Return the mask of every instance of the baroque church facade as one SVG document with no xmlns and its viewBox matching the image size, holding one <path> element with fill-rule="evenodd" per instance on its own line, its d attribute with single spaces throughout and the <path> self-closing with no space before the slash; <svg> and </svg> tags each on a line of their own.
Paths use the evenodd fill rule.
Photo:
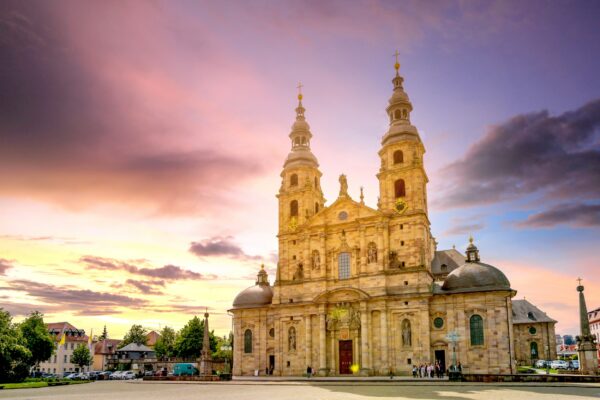
<svg viewBox="0 0 600 400">
<path fill-rule="evenodd" d="M 455 250 L 438 251 L 431 233 L 427 205 L 427 176 L 423 163 L 425 148 L 417 130 L 410 119 L 413 108 L 406 92 L 397 62 L 392 95 L 386 110 L 389 117 L 389 128 L 380 142 L 379 200 L 375 209 L 366 205 L 361 194 L 358 202 L 349 196 L 346 176 L 341 175 L 338 198 L 327 207 L 320 183 L 322 174 L 310 144 L 312 136 L 300 95 L 294 123 L 290 132 L 291 150 L 283 166 L 279 191 L 279 225 L 278 230 L 279 260 L 274 284 L 270 286 L 266 271 L 261 267 L 255 284 L 238 294 L 233 303 L 234 347 L 233 375 L 271 374 L 281 376 L 301 375 L 310 367 L 319 375 L 341 375 L 353 373 L 368 375 L 409 374 L 414 364 L 441 362 L 448 369 L 454 356 L 460 361 L 465 373 L 516 373 L 512 303 L 515 292 L 501 270 L 480 261 L 479 251 L 472 242 L 466 250 L 466 256 Z"/>
</svg>

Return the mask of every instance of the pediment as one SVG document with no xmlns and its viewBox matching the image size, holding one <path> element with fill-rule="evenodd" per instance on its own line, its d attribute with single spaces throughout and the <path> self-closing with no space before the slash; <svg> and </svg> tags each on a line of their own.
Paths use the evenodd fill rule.
<svg viewBox="0 0 600 400">
<path fill-rule="evenodd" d="M 362 290 L 355 288 L 339 288 L 324 292 L 320 294 L 314 298 L 313 302 L 318 303 L 346 303 L 364 300 L 371 298 L 367 293 Z"/>
<path fill-rule="evenodd" d="M 316 226 L 325 224 L 330 225 L 341 224 L 353 221 L 360 218 L 378 217 L 383 215 L 381 212 L 353 200 L 347 196 L 340 196 L 334 203 L 320 211 L 308 221 L 308 226 Z"/>
</svg>

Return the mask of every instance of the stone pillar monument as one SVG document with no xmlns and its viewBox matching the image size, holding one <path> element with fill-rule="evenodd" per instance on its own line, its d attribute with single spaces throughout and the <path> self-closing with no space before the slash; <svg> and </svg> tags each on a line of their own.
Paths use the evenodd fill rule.
<svg viewBox="0 0 600 400">
<path fill-rule="evenodd" d="M 579 293 L 580 322 L 581 334 L 576 337 L 578 354 L 580 366 L 579 369 L 582 374 L 598 374 L 598 363 L 597 350 L 595 341 L 595 337 L 591 335 L 587 310 L 584 294 L 583 295 L 584 288 L 581 284 L 581 278 L 578 278 L 579 284 L 576 289 Z"/>
<path fill-rule="evenodd" d="M 203 346 L 201 352 L 199 372 L 200 376 L 212 376 L 212 357 L 210 347 L 209 331 L 208 318 L 209 314 L 205 311 L 204 318 L 205 316 L 204 323 Z"/>
</svg>

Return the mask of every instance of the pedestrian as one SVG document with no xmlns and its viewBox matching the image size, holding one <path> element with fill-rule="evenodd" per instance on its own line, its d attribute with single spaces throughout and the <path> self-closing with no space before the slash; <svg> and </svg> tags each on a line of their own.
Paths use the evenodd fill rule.
<svg viewBox="0 0 600 400">
<path fill-rule="evenodd" d="M 457 365 L 458 371 L 462 373 L 462 366 L 460 362 L 458 362 L 458 367 Z"/>
<path fill-rule="evenodd" d="M 312 374 L 312 370 L 311 366 L 308 366 L 307 369 L 306 374 L 307 372 L 307 378 L 311 378 Z"/>
<path fill-rule="evenodd" d="M 414 378 L 418 377 L 417 376 L 417 369 L 416 365 L 413 365 L 412 371 L 413 377 Z"/>
<path fill-rule="evenodd" d="M 421 377 L 424 378 L 426 377 L 426 368 L 425 364 L 422 364 L 421 367 L 420 372 L 421 370 Z"/>
</svg>

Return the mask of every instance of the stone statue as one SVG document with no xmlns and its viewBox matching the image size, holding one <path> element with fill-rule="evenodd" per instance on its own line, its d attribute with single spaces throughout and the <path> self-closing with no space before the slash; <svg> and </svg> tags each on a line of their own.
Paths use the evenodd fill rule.
<svg viewBox="0 0 600 400">
<path fill-rule="evenodd" d="M 368 247 L 367 262 L 370 263 L 376 263 L 377 261 L 377 248 L 375 244 L 376 243 L 371 242 Z"/>
<path fill-rule="evenodd" d="M 290 327 L 289 331 L 288 344 L 289 345 L 288 348 L 289 351 L 295 351 L 296 349 L 296 331 L 294 327 Z"/>
<path fill-rule="evenodd" d="M 411 330 L 410 321 L 407 319 L 405 319 L 402 324 L 402 342 L 403 346 L 410 346 L 412 345 L 411 334 Z"/>
<path fill-rule="evenodd" d="M 340 185 L 340 189 L 339 196 L 348 196 L 348 186 L 346 176 L 343 174 L 341 174 L 339 178 Z"/>
<path fill-rule="evenodd" d="M 320 268 L 320 255 L 318 251 L 316 250 L 314 250 L 312 254 L 312 269 L 315 270 L 319 270 Z"/>
<path fill-rule="evenodd" d="M 303 264 L 301 263 L 299 263 L 297 268 L 294 274 L 293 279 L 294 280 L 300 280 L 304 278 L 303 269 Z"/>
</svg>

